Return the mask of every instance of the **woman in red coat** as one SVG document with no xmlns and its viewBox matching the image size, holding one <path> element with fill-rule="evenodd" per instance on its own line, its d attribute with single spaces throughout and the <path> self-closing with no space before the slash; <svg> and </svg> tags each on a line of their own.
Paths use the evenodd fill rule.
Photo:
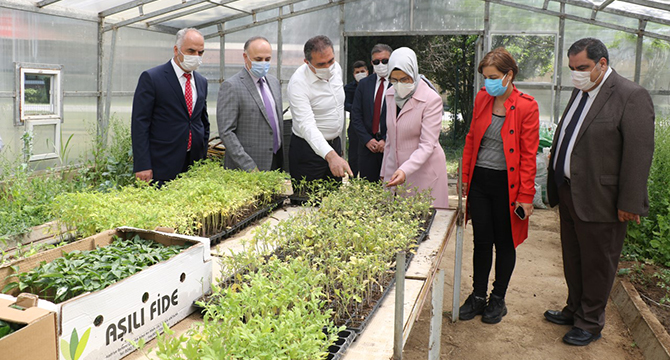
<svg viewBox="0 0 670 360">
<path fill-rule="evenodd" d="M 477 70 L 485 77 L 485 87 L 480 90 L 476 97 L 473 117 L 463 152 L 463 179 L 469 217 L 472 221 L 474 237 L 473 273 L 473 292 L 460 308 L 460 320 L 469 320 L 480 314 L 484 323 L 498 323 L 507 312 L 504 299 L 515 264 L 516 256 L 515 248 L 526 239 L 528 230 L 528 218 L 533 212 L 532 201 L 535 193 L 536 155 L 539 143 L 539 117 L 538 106 L 533 97 L 518 91 L 513 84 L 518 68 L 514 59 L 504 48 L 498 48 L 485 55 Z M 488 280 L 491 268 L 494 244 L 496 249 L 495 280 L 490 297 L 486 301 Z"/>
</svg>

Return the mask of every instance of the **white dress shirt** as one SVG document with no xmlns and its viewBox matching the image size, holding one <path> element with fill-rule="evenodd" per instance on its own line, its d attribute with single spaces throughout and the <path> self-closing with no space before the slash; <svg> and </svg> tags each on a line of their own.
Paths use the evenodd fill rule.
<svg viewBox="0 0 670 360">
<path fill-rule="evenodd" d="M 342 72 L 340 65 L 336 61 L 331 78 L 327 81 L 321 80 L 312 72 L 307 64 L 301 65 L 291 77 L 287 89 L 293 123 L 292 132 L 297 136 L 306 140 L 314 152 L 323 158 L 334 149 L 326 142 L 336 138 L 340 135 L 344 126 L 344 107 L 345 95 L 343 87 Z"/>
<path fill-rule="evenodd" d="M 284 118 L 274 110 L 276 109 L 276 104 L 268 83 L 264 75 L 263 80 L 264 86 L 267 92 L 270 103 L 270 107 L 275 111 L 274 115 L 275 123 L 277 129 L 280 129 L 280 125 L 279 121 Z M 245 68 L 251 77 L 256 87 L 258 93 L 262 102 L 265 106 L 265 102 L 263 98 L 263 95 L 260 88 L 259 79 L 253 75 L 249 71 L 245 66 Z M 281 146 L 281 137 L 279 137 L 279 146 Z"/>
<path fill-rule="evenodd" d="M 384 86 L 382 96 L 381 106 L 380 111 L 380 115 L 382 109 L 385 105 L 386 92 L 389 86 L 388 77 L 384 79 Z M 376 100 L 377 92 L 378 92 L 381 81 L 381 77 L 377 74 L 375 86 L 375 91 L 373 99 L 373 102 L 375 98 Z"/>
<path fill-rule="evenodd" d="M 588 99 L 585 104 L 572 135 L 571 139 L 569 141 L 565 156 L 564 171 L 565 177 L 571 178 L 570 169 L 572 151 L 577 137 L 584 120 L 598 94 L 606 80 L 612 72 L 611 68 L 609 66 L 602 80 L 599 85 L 588 93 Z M 567 126 L 571 119 L 583 95 L 583 91 L 580 91 L 574 100 L 571 107 L 566 115 L 560 130 L 560 135 L 557 144 L 557 149 L 560 149 Z M 558 151 L 553 157 L 553 166 L 555 171 L 557 158 Z"/>
<path fill-rule="evenodd" d="M 173 67 L 181 87 L 183 95 L 185 94 L 185 90 L 186 78 L 182 75 L 185 73 L 175 62 L 173 57 L 171 63 Z M 195 76 L 191 76 L 191 80 L 190 82 L 192 90 L 192 94 L 193 106 L 195 106 L 197 99 L 197 93 L 195 83 Z M 193 72 L 190 73 L 193 75 Z"/>
</svg>

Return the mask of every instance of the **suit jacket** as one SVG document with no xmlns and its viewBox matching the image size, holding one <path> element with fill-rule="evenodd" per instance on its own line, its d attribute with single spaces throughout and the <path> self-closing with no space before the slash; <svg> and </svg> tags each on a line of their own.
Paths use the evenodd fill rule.
<svg viewBox="0 0 670 360">
<path fill-rule="evenodd" d="M 375 87 L 377 79 L 377 74 L 372 74 L 360 80 L 356 89 L 350 117 L 351 124 L 358 135 L 360 143 L 364 146 L 373 138 L 372 127 L 372 123 L 374 110 L 375 94 Z M 382 138 L 386 138 L 387 128 L 386 114 L 387 112 L 385 102 L 386 100 L 382 97 L 382 104 L 379 128 Z M 395 110 L 395 101 L 393 104 Z"/>
<path fill-rule="evenodd" d="M 434 208 L 448 208 L 448 184 L 445 154 L 439 142 L 439 135 L 441 130 L 443 105 L 440 96 L 423 81 L 418 81 L 418 85 L 414 94 L 405 104 L 401 110 L 399 116 L 396 116 L 396 103 L 394 99 L 394 88 L 389 88 L 386 93 L 386 107 L 388 131 L 381 170 L 381 175 L 387 182 L 396 170 L 401 169 L 406 173 L 406 184 L 412 187 L 416 187 L 421 191 L 431 188 L 431 194 L 434 199 L 433 204 Z"/>
<path fill-rule="evenodd" d="M 520 244 L 527 238 L 529 219 L 521 220 L 513 213 L 515 202 L 532 203 L 535 194 L 536 158 L 539 142 L 539 114 L 538 105 L 532 96 L 519 92 L 515 87 L 511 94 L 504 104 L 506 111 L 505 119 L 501 131 L 505 160 L 507 168 L 508 194 L 510 203 L 509 214 L 511 221 L 512 235 L 515 246 Z M 476 97 L 474 108 L 473 117 L 463 150 L 463 181 L 469 191 L 482 139 L 492 120 L 493 106 L 495 98 L 486 92 L 485 88 L 481 88 Z"/>
<path fill-rule="evenodd" d="M 647 215 L 649 206 L 647 190 L 647 182 L 654 149 L 654 107 L 649 93 L 642 87 L 624 78 L 613 70 L 604 83 L 587 114 L 577 135 L 570 159 L 571 191 L 577 216 L 584 222 L 618 222 L 617 209 L 640 215 Z M 555 183 L 553 161 L 550 161 L 547 189 L 550 203 L 553 207 L 559 203 L 557 187 Z M 552 155 L 556 148 L 563 122 L 579 90 L 575 89 L 555 133 L 552 146 Z"/>
<path fill-rule="evenodd" d="M 353 101 L 355 93 L 358 84 L 355 79 L 353 81 L 349 83 L 344 86 L 345 96 L 345 103 L 344 105 L 345 111 L 351 112 L 352 110 Z"/>
<path fill-rule="evenodd" d="M 270 170 L 273 157 L 273 131 L 263 102 L 253 78 L 245 68 L 222 83 L 218 94 L 217 111 L 217 120 L 220 136 L 226 148 L 224 164 L 226 168 L 235 169 L 252 170 L 256 167 L 260 170 Z M 278 121 L 279 140 L 283 141 L 282 134 L 283 128 L 281 86 L 277 78 L 270 75 L 265 75 L 266 81 L 275 103 L 275 116 Z"/>
<path fill-rule="evenodd" d="M 192 132 L 191 158 L 195 160 L 206 158 L 210 128 L 206 104 L 207 92 L 207 79 L 197 72 L 193 72 L 197 94 L 197 99 L 193 107 L 192 115 L 189 117 L 184 95 L 171 62 L 171 61 L 143 72 L 140 76 L 133 100 L 131 131 L 134 165 L 134 172 L 152 169 L 154 180 L 172 180 L 180 173 L 186 158 L 189 134 L 189 128 Z"/>
</svg>

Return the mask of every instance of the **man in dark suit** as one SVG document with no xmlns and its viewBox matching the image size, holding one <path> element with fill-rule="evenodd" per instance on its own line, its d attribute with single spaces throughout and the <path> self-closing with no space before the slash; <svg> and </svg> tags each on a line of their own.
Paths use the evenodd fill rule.
<svg viewBox="0 0 670 360">
<path fill-rule="evenodd" d="M 344 86 L 345 96 L 345 110 L 351 114 L 354 97 L 359 81 L 368 76 L 368 70 L 364 61 L 358 60 L 352 64 L 354 80 Z M 358 176 L 358 139 L 350 119 L 347 134 L 349 140 L 348 145 L 348 161 L 354 176 Z"/>
<path fill-rule="evenodd" d="M 271 45 L 266 38 L 256 36 L 247 40 L 244 46 L 244 69 L 222 83 L 218 94 L 217 111 L 217 119 L 220 136 L 226 148 L 225 167 L 230 169 L 257 170 L 263 171 L 280 169 L 283 163 L 282 138 L 282 126 L 283 128 L 281 86 L 277 78 L 268 74 L 272 53 Z"/>
<path fill-rule="evenodd" d="M 389 85 L 387 77 L 392 69 L 388 69 L 388 63 L 392 50 L 390 46 L 383 44 L 377 44 L 372 48 L 371 53 L 374 73 L 360 81 L 355 94 L 350 116 L 350 120 L 358 136 L 358 167 L 361 177 L 373 182 L 380 180 L 380 174 L 386 135 L 386 116 L 385 93 Z"/>
<path fill-rule="evenodd" d="M 206 101 L 207 95 L 207 79 L 195 71 L 201 63 L 205 48 L 203 35 L 197 29 L 187 28 L 179 31 L 176 37 L 176 43 L 173 49 L 174 57 L 166 63 L 143 72 L 140 76 L 133 100 L 131 132 L 135 174 L 138 179 L 149 182 L 153 181 L 160 185 L 175 178 L 180 173 L 186 171 L 193 162 L 206 157 L 210 126 L 208 118 Z"/>
<path fill-rule="evenodd" d="M 607 49 L 599 39 L 585 38 L 574 43 L 568 51 L 569 64 L 575 89 L 559 124 L 553 142 L 548 181 L 548 196 L 552 206 L 559 205 L 564 274 L 568 288 L 567 305 L 561 310 L 549 310 L 544 313 L 547 320 L 560 325 L 572 325 L 572 329 L 565 334 L 563 341 L 571 345 L 584 346 L 600 338 L 605 322 L 605 309 L 615 276 L 627 228 L 627 221 L 637 221 L 648 212 L 647 181 L 654 149 L 654 107 L 649 93 L 642 87 L 624 78 L 610 68 Z"/>
</svg>

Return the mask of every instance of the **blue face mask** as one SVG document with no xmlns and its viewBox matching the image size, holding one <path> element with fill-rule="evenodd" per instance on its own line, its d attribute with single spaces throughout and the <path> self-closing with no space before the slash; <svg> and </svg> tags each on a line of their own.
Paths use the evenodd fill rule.
<svg viewBox="0 0 670 360">
<path fill-rule="evenodd" d="M 270 67 L 270 62 L 261 61 L 259 62 L 255 61 L 251 61 L 251 66 L 250 73 L 257 78 L 261 78 L 266 75 Z"/>
<path fill-rule="evenodd" d="M 502 85 L 503 81 L 507 74 L 501 79 L 485 79 L 485 87 L 488 94 L 495 97 L 502 95 L 505 93 L 509 85 L 509 82 L 506 87 Z"/>
</svg>

